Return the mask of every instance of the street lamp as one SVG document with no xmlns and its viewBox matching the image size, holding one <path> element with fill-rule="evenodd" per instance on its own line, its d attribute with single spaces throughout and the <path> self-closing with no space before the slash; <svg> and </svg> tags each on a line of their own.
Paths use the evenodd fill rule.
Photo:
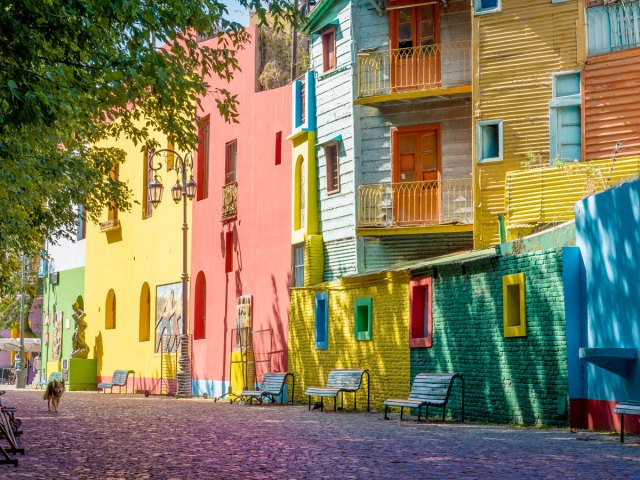
<svg viewBox="0 0 640 480">
<path fill-rule="evenodd" d="M 149 168 L 155 172 L 162 168 L 162 161 L 154 165 L 154 158 L 159 155 L 164 155 L 164 159 L 168 162 L 169 157 L 173 157 L 177 179 L 175 184 L 171 189 L 171 197 L 177 205 L 182 199 L 183 207 L 183 255 L 182 284 L 182 310 L 183 322 L 180 340 L 180 348 L 179 369 L 177 373 L 178 388 L 177 397 L 192 397 L 191 362 L 189 348 L 188 319 L 189 315 L 188 296 L 187 251 L 187 199 L 191 200 L 195 197 L 197 186 L 191 173 L 193 167 L 191 153 L 182 156 L 172 149 L 162 149 L 157 151 L 149 153 Z M 154 208 L 160 204 L 164 188 L 157 173 L 154 173 L 154 178 L 148 183 L 148 199 L 152 204 Z M 189 170 L 189 178 L 187 181 L 187 170 Z"/>
</svg>

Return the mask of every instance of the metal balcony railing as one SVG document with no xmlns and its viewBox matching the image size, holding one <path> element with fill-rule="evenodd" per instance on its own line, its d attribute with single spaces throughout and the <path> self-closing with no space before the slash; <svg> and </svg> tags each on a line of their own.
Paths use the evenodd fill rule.
<svg viewBox="0 0 640 480">
<path fill-rule="evenodd" d="M 473 223 L 472 180 L 468 179 L 448 179 L 440 181 L 426 181 L 361 185 L 358 189 L 358 227 L 377 227 L 381 228 L 461 223 L 468 224 Z"/>
<path fill-rule="evenodd" d="M 237 182 L 232 182 L 222 187 L 222 213 L 221 217 L 222 221 L 225 221 L 237 217 Z"/>
<path fill-rule="evenodd" d="M 470 63 L 471 41 L 459 41 L 425 46 L 378 51 L 361 52 L 358 56 L 358 98 L 392 94 L 415 90 L 421 90 L 425 91 L 467 84 L 471 84 L 471 67 Z"/>
</svg>

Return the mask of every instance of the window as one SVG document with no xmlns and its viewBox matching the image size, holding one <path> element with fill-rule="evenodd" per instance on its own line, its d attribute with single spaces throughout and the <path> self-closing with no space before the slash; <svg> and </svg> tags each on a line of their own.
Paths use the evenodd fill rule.
<svg viewBox="0 0 640 480">
<path fill-rule="evenodd" d="M 299 156 L 296 162 L 294 177 L 294 209 L 293 230 L 299 230 L 304 228 L 306 220 L 306 163 L 304 157 Z"/>
<path fill-rule="evenodd" d="M 77 205 L 77 223 L 76 240 L 78 241 L 82 240 L 86 238 L 86 215 L 85 210 L 83 205 Z"/>
<path fill-rule="evenodd" d="M 474 12 L 476 15 L 489 13 L 493 13 L 500 12 L 502 8 L 502 0 L 473 0 L 474 6 Z"/>
<path fill-rule="evenodd" d="M 200 120 L 198 130 L 197 172 L 197 200 L 206 199 L 208 196 L 209 162 L 210 138 L 210 117 L 208 116 Z M 235 180 L 235 159 L 234 161 L 234 178 Z"/>
<path fill-rule="evenodd" d="M 233 140 L 225 145 L 225 185 L 232 183 L 236 181 L 237 148 L 237 140 Z"/>
<path fill-rule="evenodd" d="M 225 232 L 225 243 L 224 247 L 225 255 L 225 273 L 229 273 L 233 271 L 233 231 Z"/>
<path fill-rule="evenodd" d="M 338 142 L 333 142 L 325 146 L 325 151 L 327 175 L 327 193 L 335 193 L 340 191 L 339 164 L 339 157 Z"/>
<path fill-rule="evenodd" d="M 323 60 L 323 72 L 327 72 L 336 68 L 336 28 L 332 26 L 326 29 L 322 34 Z"/>
<path fill-rule="evenodd" d="M 194 317 L 193 321 L 194 327 L 194 340 L 204 339 L 206 330 L 206 280 L 204 272 L 200 271 L 196 278 L 194 304 Z"/>
<path fill-rule="evenodd" d="M 282 156 L 282 131 L 278 131 L 280 132 L 276 132 L 275 145 L 275 164 L 276 166 L 281 164 Z"/>
<path fill-rule="evenodd" d="M 292 246 L 292 271 L 291 286 L 292 288 L 304 286 L 304 244 L 301 244 Z"/>
<path fill-rule="evenodd" d="M 304 125 L 306 121 L 306 111 L 307 107 L 306 96 L 306 86 L 304 82 L 300 82 L 299 97 L 299 104 L 300 108 L 299 115 L 299 125 Z"/>
<path fill-rule="evenodd" d="M 640 4 L 635 1 L 620 1 L 616 3 L 609 1 L 602 6 L 587 8 L 587 25 L 588 51 L 589 55 L 607 53 L 640 46 Z"/>
<path fill-rule="evenodd" d="M 371 296 L 366 298 L 359 298 L 355 300 L 354 324 L 355 340 L 371 340 L 372 336 L 372 300 Z"/>
<path fill-rule="evenodd" d="M 582 159 L 581 84 L 581 77 L 580 72 L 572 72 L 553 73 L 552 80 L 552 99 L 549 104 L 550 110 L 550 159 L 552 163 L 557 160 L 572 161 Z"/>
<path fill-rule="evenodd" d="M 145 282 L 142 287 L 140 296 L 139 315 L 139 342 L 149 341 L 150 339 L 151 324 L 150 295 L 150 289 L 148 283 Z"/>
<path fill-rule="evenodd" d="M 435 4 L 389 10 L 390 39 L 391 49 L 404 49 L 418 47 L 425 47 L 439 43 L 439 27 L 438 23 L 439 13 L 439 5 Z M 406 52 L 401 55 L 403 61 L 411 59 L 413 54 Z M 425 50 L 426 55 L 429 50 Z"/>
<path fill-rule="evenodd" d="M 509 275 L 503 276 L 503 311 L 504 337 L 519 337 L 526 336 L 526 317 L 525 294 L 525 274 L 523 273 Z"/>
<path fill-rule="evenodd" d="M 315 348 L 318 350 L 328 348 L 328 292 L 322 292 L 315 295 Z"/>
<path fill-rule="evenodd" d="M 151 201 L 149 201 L 148 186 L 149 183 L 154 176 L 154 172 L 150 165 L 148 154 L 148 149 L 145 147 L 143 151 L 143 190 L 144 194 L 142 196 L 142 219 L 152 218 L 153 209 Z"/>
<path fill-rule="evenodd" d="M 116 298 L 114 290 L 110 289 L 107 295 L 105 306 L 105 329 L 116 329 Z"/>
<path fill-rule="evenodd" d="M 503 159 L 503 127 L 502 120 L 490 120 L 488 121 L 481 121 L 477 123 L 476 137 L 476 156 L 479 163 L 485 162 L 500 161 Z"/>
<path fill-rule="evenodd" d="M 117 207 L 113 202 L 108 209 L 108 220 L 118 220 L 118 212 Z M 110 174 L 111 181 L 115 183 L 119 182 L 119 163 L 115 163 Z"/>
<path fill-rule="evenodd" d="M 432 277 L 413 278 L 410 282 L 410 347 L 414 348 L 419 347 L 432 347 Z"/>
</svg>

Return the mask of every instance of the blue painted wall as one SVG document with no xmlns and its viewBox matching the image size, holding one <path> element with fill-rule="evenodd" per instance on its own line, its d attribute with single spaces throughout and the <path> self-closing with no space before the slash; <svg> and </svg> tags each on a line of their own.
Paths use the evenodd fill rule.
<svg viewBox="0 0 640 480">
<path fill-rule="evenodd" d="M 625 347 L 638 349 L 640 345 L 640 179 L 579 201 L 575 207 L 576 229 L 576 244 L 580 251 L 584 266 L 585 284 L 585 296 L 583 304 L 586 312 L 586 330 L 583 334 L 583 347 Z M 586 364 L 585 389 L 586 398 L 593 400 L 613 400 L 640 399 L 640 364 L 636 361 L 630 375 L 626 379 L 590 364 Z"/>
</svg>

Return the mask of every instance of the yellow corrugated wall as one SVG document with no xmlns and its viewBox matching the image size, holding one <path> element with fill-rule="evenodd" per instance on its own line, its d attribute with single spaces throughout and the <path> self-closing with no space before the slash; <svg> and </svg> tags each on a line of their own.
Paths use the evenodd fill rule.
<svg viewBox="0 0 640 480">
<path fill-rule="evenodd" d="M 505 204 L 507 227 L 510 239 L 514 238 L 518 232 L 524 233 L 540 224 L 563 222 L 574 219 L 574 204 L 582 198 L 609 187 L 614 183 L 625 179 L 637 177 L 640 172 L 640 157 L 636 156 L 612 160 L 612 159 L 566 164 L 551 167 L 511 171 L 506 176 Z"/>
<path fill-rule="evenodd" d="M 504 211 L 504 189 L 505 175 L 508 171 L 520 169 L 530 153 L 549 159 L 549 104 L 552 94 L 551 73 L 583 68 L 585 57 L 583 0 L 575 0 L 554 4 L 549 0 L 503 0 L 502 12 L 473 16 L 473 88 L 474 124 L 473 129 L 474 145 L 474 244 L 476 248 L 484 248 L 499 242 L 497 214 Z M 478 165 L 475 161 L 476 121 L 498 119 L 503 120 L 503 161 Z"/>
</svg>

